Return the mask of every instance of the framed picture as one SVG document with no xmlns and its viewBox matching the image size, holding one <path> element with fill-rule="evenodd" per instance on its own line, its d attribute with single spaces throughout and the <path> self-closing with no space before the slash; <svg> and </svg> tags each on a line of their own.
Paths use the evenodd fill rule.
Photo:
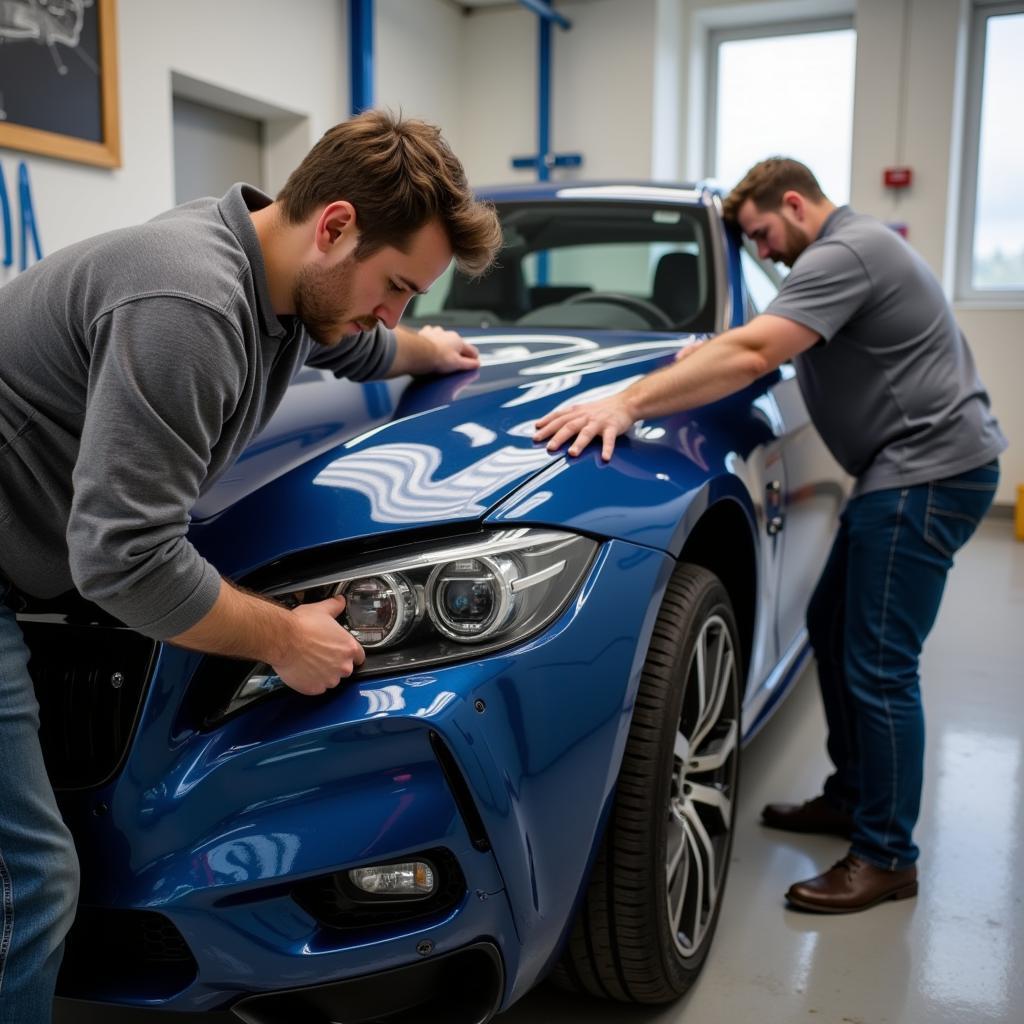
<svg viewBox="0 0 1024 1024">
<path fill-rule="evenodd" d="M 116 0 L 4 0 L 0 5 L 0 146 L 105 167 L 120 167 L 120 134 L 117 87 Z"/>
</svg>

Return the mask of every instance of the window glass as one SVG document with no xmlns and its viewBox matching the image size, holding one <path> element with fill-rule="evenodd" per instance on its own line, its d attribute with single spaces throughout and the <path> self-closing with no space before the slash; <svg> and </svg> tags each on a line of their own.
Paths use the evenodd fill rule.
<svg viewBox="0 0 1024 1024">
<path fill-rule="evenodd" d="M 778 293 L 779 285 L 760 262 L 745 247 L 740 250 L 741 267 L 748 297 L 754 314 L 763 312 Z"/>
<path fill-rule="evenodd" d="M 425 295 L 414 298 L 405 319 L 415 322 L 435 322 L 454 327 L 507 325 L 620 330 L 712 330 L 715 308 L 707 233 L 707 209 L 694 203 L 546 201 L 497 204 L 505 242 L 494 267 L 478 281 L 449 271 Z"/>
<path fill-rule="evenodd" d="M 971 285 L 978 290 L 1024 290 L 1024 199 L 1020 188 L 1024 177 L 1024 132 L 1022 128 L 1021 102 L 1024 97 L 1024 66 L 1020 60 L 1024 50 L 1024 16 L 1023 12 L 990 16 L 985 19 L 985 55 L 981 89 L 980 129 Z"/>
<path fill-rule="evenodd" d="M 425 294 L 413 297 L 409 309 L 409 315 L 413 314 L 421 320 L 428 319 L 442 309 L 443 302 L 451 287 L 451 283 L 454 272 L 454 262 L 452 262 Z"/>
<path fill-rule="evenodd" d="M 849 200 L 850 185 L 854 76 L 856 37 L 852 27 L 832 30 L 773 34 L 767 29 L 761 35 L 716 33 L 712 36 L 717 68 L 715 84 L 716 112 L 712 133 L 713 172 L 726 188 L 733 187 L 752 165 L 771 155 L 786 155 L 802 161 L 814 172 L 827 196 L 839 205 Z"/>
<path fill-rule="evenodd" d="M 571 245 L 545 251 L 547 258 L 546 285 L 567 287 L 578 284 L 591 290 L 621 292 L 644 297 L 652 295 L 654 274 L 660 257 L 670 252 L 689 252 L 696 256 L 697 248 L 695 244 L 666 245 L 661 243 L 610 243 L 596 245 Z M 537 252 L 523 258 L 523 269 L 528 285 L 533 286 L 540 282 Z"/>
</svg>

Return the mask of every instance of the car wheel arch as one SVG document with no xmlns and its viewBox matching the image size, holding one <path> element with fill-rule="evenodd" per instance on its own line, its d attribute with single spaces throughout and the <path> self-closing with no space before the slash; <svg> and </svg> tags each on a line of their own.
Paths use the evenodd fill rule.
<svg viewBox="0 0 1024 1024">
<path fill-rule="evenodd" d="M 714 499 L 706 498 L 706 503 L 695 499 L 690 508 L 704 506 L 689 528 L 675 557 L 678 562 L 687 562 L 705 567 L 719 577 L 730 597 L 739 632 L 744 666 L 750 666 L 756 617 L 758 582 L 753 512 L 746 492 L 740 494 L 723 494 Z"/>
</svg>

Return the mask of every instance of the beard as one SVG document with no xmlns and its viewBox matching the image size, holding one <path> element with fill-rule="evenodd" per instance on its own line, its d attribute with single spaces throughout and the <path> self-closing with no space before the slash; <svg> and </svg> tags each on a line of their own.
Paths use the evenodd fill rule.
<svg viewBox="0 0 1024 1024">
<path fill-rule="evenodd" d="M 298 275 L 293 292 L 293 300 L 296 314 L 314 341 L 325 347 L 332 347 L 338 344 L 347 332 L 345 327 L 353 321 L 366 330 L 373 329 L 378 319 L 372 315 L 360 316 L 351 313 L 351 297 L 356 260 L 350 255 L 335 267 L 326 268 L 307 265 L 302 267 Z"/>
<path fill-rule="evenodd" d="M 785 248 L 780 252 L 772 252 L 771 257 L 774 262 L 781 262 L 790 269 L 797 259 L 810 243 L 804 235 L 792 224 L 787 220 L 783 220 L 785 236 Z"/>
</svg>

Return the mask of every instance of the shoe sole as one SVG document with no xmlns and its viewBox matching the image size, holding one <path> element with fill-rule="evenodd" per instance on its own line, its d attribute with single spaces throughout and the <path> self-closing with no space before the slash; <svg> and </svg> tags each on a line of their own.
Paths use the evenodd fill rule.
<svg viewBox="0 0 1024 1024">
<path fill-rule="evenodd" d="M 916 880 L 897 889 L 879 896 L 872 901 L 854 906 L 825 906 L 787 895 L 786 899 L 790 906 L 803 910 L 818 913 L 839 914 L 857 912 L 868 909 L 890 900 L 898 900 L 915 897 L 918 893 L 918 883 Z"/>
</svg>

